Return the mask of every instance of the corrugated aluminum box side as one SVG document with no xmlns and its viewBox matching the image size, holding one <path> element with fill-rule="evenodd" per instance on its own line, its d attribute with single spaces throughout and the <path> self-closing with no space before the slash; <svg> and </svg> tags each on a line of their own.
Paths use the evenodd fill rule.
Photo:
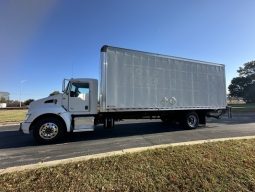
<svg viewBox="0 0 255 192">
<path fill-rule="evenodd" d="M 226 96 L 225 73 L 225 69 L 224 65 L 180 58 L 161 55 L 113 47 L 107 47 L 101 54 L 101 70 L 100 93 L 100 111 L 130 111 L 153 110 L 174 110 L 197 109 L 222 109 L 226 107 Z"/>
</svg>

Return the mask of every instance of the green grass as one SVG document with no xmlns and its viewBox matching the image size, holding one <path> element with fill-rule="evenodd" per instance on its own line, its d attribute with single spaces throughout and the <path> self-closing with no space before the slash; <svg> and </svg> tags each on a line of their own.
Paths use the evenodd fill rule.
<svg viewBox="0 0 255 192">
<path fill-rule="evenodd" d="M 255 139 L 250 140 L 228 141 L 224 142 L 210 143 L 190 146 L 168 147 L 170 148 L 152 150 L 136 153 L 90 160 L 51 167 L 34 170 L 5 174 L 0 176 L 0 189 L 3 191 L 255 191 Z"/>
<path fill-rule="evenodd" d="M 23 121 L 27 112 L 27 110 L 22 109 L 20 110 L 0 110 L 0 123 L 4 124 L 9 123 L 15 123 Z"/>
<path fill-rule="evenodd" d="M 235 112 L 255 112 L 255 103 L 252 103 L 248 104 L 230 104 L 228 105 L 232 107 L 232 111 Z"/>
</svg>

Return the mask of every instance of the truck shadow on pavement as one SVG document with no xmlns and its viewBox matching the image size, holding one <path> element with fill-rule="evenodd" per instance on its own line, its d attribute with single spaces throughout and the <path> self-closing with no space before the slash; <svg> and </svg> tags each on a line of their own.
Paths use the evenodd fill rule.
<svg viewBox="0 0 255 192">
<path fill-rule="evenodd" d="M 71 142 L 85 140 L 97 140 L 111 138 L 117 138 L 133 136 L 137 136 L 167 132 L 172 132 L 186 130 L 181 127 L 177 125 L 172 123 L 170 124 L 159 122 L 146 122 L 140 123 L 142 122 L 136 123 L 138 122 L 130 124 L 131 123 L 126 123 L 116 124 L 114 128 L 106 129 L 108 128 L 103 128 L 103 126 L 98 126 L 94 132 L 73 133 L 67 138 L 68 142 Z"/>
</svg>

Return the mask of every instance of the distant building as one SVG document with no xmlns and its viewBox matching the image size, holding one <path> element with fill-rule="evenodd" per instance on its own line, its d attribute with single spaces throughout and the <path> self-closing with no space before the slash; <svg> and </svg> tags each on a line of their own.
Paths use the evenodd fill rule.
<svg viewBox="0 0 255 192">
<path fill-rule="evenodd" d="M 6 92 L 0 92 L 0 99 L 3 98 L 6 100 L 9 100 L 9 97 L 10 93 Z"/>
</svg>

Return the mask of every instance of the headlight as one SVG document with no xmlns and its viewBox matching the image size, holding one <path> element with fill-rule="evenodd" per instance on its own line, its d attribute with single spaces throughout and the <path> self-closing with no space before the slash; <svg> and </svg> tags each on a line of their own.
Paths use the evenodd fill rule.
<svg viewBox="0 0 255 192">
<path fill-rule="evenodd" d="M 32 114 L 27 113 L 24 120 L 25 121 L 29 120 L 28 119 L 31 115 Z"/>
</svg>

